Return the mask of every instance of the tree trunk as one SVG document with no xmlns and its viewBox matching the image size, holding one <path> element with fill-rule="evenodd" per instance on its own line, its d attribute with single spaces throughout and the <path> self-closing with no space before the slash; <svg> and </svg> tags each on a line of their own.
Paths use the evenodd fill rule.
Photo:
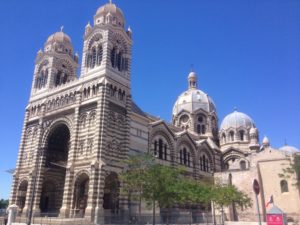
<svg viewBox="0 0 300 225">
<path fill-rule="evenodd" d="M 221 217 L 222 225 L 224 225 L 224 209 L 222 204 L 221 209 L 222 212 Z"/>
<path fill-rule="evenodd" d="M 138 224 L 141 224 L 141 210 L 142 198 L 140 193 L 139 200 L 139 213 Z"/>
<path fill-rule="evenodd" d="M 155 225 L 155 200 L 153 200 L 153 225 Z"/>
<path fill-rule="evenodd" d="M 190 225 L 192 224 L 192 209 L 190 205 Z"/>
<path fill-rule="evenodd" d="M 167 225 L 169 225 L 169 216 L 170 208 L 168 208 L 167 211 Z"/>
</svg>

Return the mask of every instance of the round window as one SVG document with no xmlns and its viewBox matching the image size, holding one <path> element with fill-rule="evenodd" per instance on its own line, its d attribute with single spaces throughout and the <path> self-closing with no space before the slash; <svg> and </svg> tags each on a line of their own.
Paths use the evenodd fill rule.
<svg viewBox="0 0 300 225">
<path fill-rule="evenodd" d="M 203 117 L 201 116 L 198 117 L 198 122 L 203 122 Z"/>
<path fill-rule="evenodd" d="M 189 119 L 189 116 L 187 115 L 183 115 L 180 117 L 180 121 L 183 123 L 187 123 Z"/>
</svg>

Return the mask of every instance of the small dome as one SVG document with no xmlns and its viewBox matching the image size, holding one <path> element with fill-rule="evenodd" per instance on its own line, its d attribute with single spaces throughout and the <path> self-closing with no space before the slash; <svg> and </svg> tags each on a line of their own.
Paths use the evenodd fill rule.
<svg viewBox="0 0 300 225">
<path fill-rule="evenodd" d="M 105 18 L 107 15 L 111 16 L 116 25 L 124 26 L 124 21 L 125 21 L 123 12 L 122 12 L 120 8 L 119 8 L 114 4 L 110 2 L 104 5 L 99 8 L 98 9 L 94 17 L 94 21 L 96 25 L 105 21 L 100 19 L 101 17 Z"/>
<path fill-rule="evenodd" d="M 58 42 L 71 44 L 71 40 L 69 36 L 63 32 L 62 31 L 58 31 L 60 32 L 57 32 L 49 36 L 46 43 L 49 43 Z"/>
<path fill-rule="evenodd" d="M 188 78 L 188 79 L 193 78 L 197 78 L 197 74 L 196 73 L 192 71 L 192 72 L 189 73 Z"/>
<path fill-rule="evenodd" d="M 45 52 L 54 51 L 61 53 L 65 53 L 71 55 L 72 55 L 73 51 L 73 48 L 70 37 L 62 31 L 62 27 L 61 30 L 61 31 L 55 33 L 49 36 L 44 46 L 44 50 Z"/>
<path fill-rule="evenodd" d="M 226 116 L 223 120 L 220 127 L 220 130 L 227 130 L 231 128 L 237 129 L 241 127 L 248 129 L 249 129 L 252 127 L 256 128 L 255 127 L 255 125 L 252 119 L 247 115 L 241 112 L 235 111 L 234 112 Z"/>
<path fill-rule="evenodd" d="M 264 146 L 269 146 L 270 144 L 268 137 L 264 136 L 262 143 Z"/>
<path fill-rule="evenodd" d="M 299 151 L 300 150 L 295 147 L 287 145 L 284 145 L 286 146 L 281 146 L 283 147 L 279 148 L 279 150 L 292 153 L 299 152 Z"/>
</svg>

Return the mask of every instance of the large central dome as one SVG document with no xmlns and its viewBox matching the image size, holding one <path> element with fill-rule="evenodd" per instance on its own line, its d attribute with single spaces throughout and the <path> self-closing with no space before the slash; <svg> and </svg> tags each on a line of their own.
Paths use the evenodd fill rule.
<svg viewBox="0 0 300 225">
<path fill-rule="evenodd" d="M 173 116 L 175 116 L 179 114 L 183 111 L 190 113 L 196 112 L 197 110 L 201 109 L 207 112 L 215 112 L 216 108 L 214 103 L 212 99 L 204 92 L 198 89 L 197 88 L 197 76 L 195 72 L 191 72 L 188 77 L 189 83 L 189 89 L 181 94 L 178 98 L 174 105 L 173 110 Z"/>
<path fill-rule="evenodd" d="M 217 120 L 216 108 L 214 103 L 210 97 L 205 93 L 197 88 L 197 75 L 195 72 L 191 72 L 188 76 L 188 89 L 180 95 L 174 105 L 173 110 L 172 121 L 174 125 L 183 129 L 187 130 L 192 133 L 196 135 L 215 138 L 217 139 L 217 131 L 218 129 L 217 124 Z"/>
</svg>

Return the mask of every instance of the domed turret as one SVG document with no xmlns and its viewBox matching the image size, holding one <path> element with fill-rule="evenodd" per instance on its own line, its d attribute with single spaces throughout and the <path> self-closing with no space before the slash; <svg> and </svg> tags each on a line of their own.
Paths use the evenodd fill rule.
<svg viewBox="0 0 300 225">
<path fill-rule="evenodd" d="M 73 47 L 69 36 L 63 32 L 63 26 L 60 31 L 53 34 L 48 37 L 44 45 L 44 51 L 39 50 L 37 54 L 32 89 L 31 94 L 33 95 L 38 94 L 45 91 L 62 85 L 77 79 L 76 71 L 78 67 L 78 54 L 73 56 Z"/>
<path fill-rule="evenodd" d="M 55 51 L 55 52 L 67 54 L 72 55 L 73 53 L 73 48 L 70 37 L 62 31 L 63 27 L 62 26 L 61 31 L 55 33 L 49 36 L 44 46 L 44 51 L 46 52 Z"/>
<path fill-rule="evenodd" d="M 187 129 L 197 134 L 206 135 L 210 136 L 217 132 L 217 121 L 216 108 L 214 103 L 212 99 L 204 92 L 198 89 L 197 88 L 197 75 L 194 71 L 188 74 L 188 90 L 182 93 L 178 98 L 174 105 L 173 110 L 173 124 L 182 128 Z"/>
<path fill-rule="evenodd" d="M 255 125 L 252 119 L 247 115 L 241 112 L 239 112 L 235 110 L 233 113 L 231 113 L 224 118 L 221 124 L 220 129 L 221 130 L 227 130 L 232 128 L 234 129 L 245 128 L 250 130 L 253 127 L 255 127 Z"/>
<path fill-rule="evenodd" d="M 300 152 L 300 150 L 293 146 L 285 145 L 281 147 L 280 146 L 279 150 L 290 153 L 293 153 Z"/>
<path fill-rule="evenodd" d="M 174 105 L 173 110 L 173 117 L 178 115 L 179 114 L 183 111 L 185 111 L 189 113 L 193 113 L 199 110 L 202 110 L 208 113 L 211 112 L 215 112 L 216 108 L 214 103 L 212 99 L 204 92 L 198 89 L 197 88 L 197 76 L 195 72 L 192 72 L 188 75 L 189 89 L 181 94 L 178 98 Z"/>
<path fill-rule="evenodd" d="M 265 146 L 265 148 L 270 146 L 270 143 L 268 137 L 264 136 L 263 141 L 262 142 L 264 148 Z"/>
<path fill-rule="evenodd" d="M 114 4 L 110 1 L 110 2 L 104 5 L 99 8 L 98 9 L 94 17 L 94 25 L 105 24 L 111 24 L 117 26 L 124 27 L 125 21 L 123 13 L 120 8 L 119 8 Z"/>
<path fill-rule="evenodd" d="M 219 133 L 221 142 L 221 146 L 230 144 L 234 143 L 239 144 L 247 144 L 244 146 L 252 145 L 256 147 L 254 148 L 259 148 L 258 139 L 258 131 L 256 127 L 255 129 L 255 124 L 251 118 L 247 115 L 245 113 L 239 112 L 236 109 L 235 111 L 226 116 L 223 120 L 221 124 Z"/>
</svg>

